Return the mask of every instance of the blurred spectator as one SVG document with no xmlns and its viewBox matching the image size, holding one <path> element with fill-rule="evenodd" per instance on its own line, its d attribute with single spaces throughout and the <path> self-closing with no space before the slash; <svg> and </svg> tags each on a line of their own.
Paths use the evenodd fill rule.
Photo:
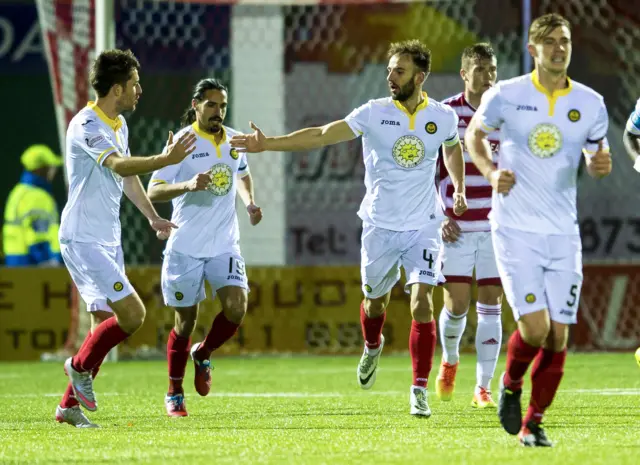
<svg viewBox="0 0 640 465">
<path fill-rule="evenodd" d="M 58 169 L 62 164 L 62 158 L 45 145 L 32 145 L 21 155 L 21 162 L 25 169 L 18 183 L 9 194 L 5 208 L 3 230 L 3 248 L 6 266 L 59 266 L 62 262 L 58 238 L 59 222 L 58 210 L 52 194 L 52 182 Z"/>
</svg>

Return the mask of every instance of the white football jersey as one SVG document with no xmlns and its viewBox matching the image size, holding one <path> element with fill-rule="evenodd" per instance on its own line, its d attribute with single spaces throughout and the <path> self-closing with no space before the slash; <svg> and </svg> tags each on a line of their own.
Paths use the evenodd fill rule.
<svg viewBox="0 0 640 465">
<path fill-rule="evenodd" d="M 430 98 L 423 92 L 424 101 L 411 116 L 401 104 L 390 97 L 372 100 L 351 112 L 345 119 L 355 134 L 363 136 L 363 149 L 366 193 L 358 212 L 359 217 L 366 223 L 381 228 L 397 231 L 420 230 L 430 221 L 443 216 L 437 197 L 434 179 L 439 150 L 442 144 L 450 146 L 458 143 L 458 117 L 452 108 Z"/>
<path fill-rule="evenodd" d="M 640 136 L 640 99 L 638 99 L 635 108 L 634 112 L 630 115 L 626 125 L 626 130 L 633 135 Z"/>
<path fill-rule="evenodd" d="M 119 246 L 121 240 L 120 207 L 123 190 L 123 180 L 118 174 L 103 166 L 104 160 L 114 152 L 122 156 L 130 156 L 128 141 L 128 128 L 122 114 L 112 121 L 94 102 L 89 102 L 70 122 L 66 136 L 65 163 L 69 189 L 67 202 L 62 212 L 59 234 L 60 241 L 90 242 L 107 246 Z"/>
<path fill-rule="evenodd" d="M 500 82 L 483 95 L 482 102 L 476 113 L 477 120 L 487 133 L 500 128 L 499 168 L 511 170 L 515 173 L 516 183 L 507 195 L 493 193 L 491 215 L 492 226 L 498 225 L 530 232 L 545 234 L 579 234 L 576 203 L 577 172 L 583 150 L 589 155 L 595 153 L 601 139 L 608 151 L 606 136 L 608 125 L 608 117 L 603 97 L 588 87 L 568 79 L 568 87 L 550 94 L 540 85 L 537 74 L 533 73 Z"/>
<path fill-rule="evenodd" d="M 197 137 L 195 151 L 178 164 L 167 166 L 153 173 L 150 182 L 150 186 L 166 183 L 178 183 L 188 181 L 199 173 L 210 173 L 212 180 L 207 190 L 195 192 L 188 192 L 172 200 L 173 210 L 171 221 L 179 227 L 173 230 L 167 242 L 166 251 L 174 250 L 185 255 L 198 258 L 210 258 L 226 253 L 239 252 L 239 230 L 235 205 L 237 185 L 236 176 L 244 177 L 249 174 L 249 169 L 246 154 L 241 154 L 229 146 L 229 138 L 240 133 L 223 125 L 224 134 L 220 144 L 216 144 L 214 137 L 200 129 L 196 121 L 190 126 L 182 129 L 173 137 L 178 138 L 187 131 L 193 129 Z"/>
</svg>

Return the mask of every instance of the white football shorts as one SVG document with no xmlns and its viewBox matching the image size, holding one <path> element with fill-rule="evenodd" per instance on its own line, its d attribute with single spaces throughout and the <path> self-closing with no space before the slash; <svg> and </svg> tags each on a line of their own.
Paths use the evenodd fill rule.
<svg viewBox="0 0 640 465">
<path fill-rule="evenodd" d="M 210 258 L 196 258 L 173 251 L 165 251 L 162 268 L 161 283 L 164 300 L 166 305 L 174 307 L 189 307 L 197 304 L 206 298 L 205 285 L 205 279 L 210 285 L 214 293 L 220 288 L 228 286 L 236 286 L 249 290 L 244 260 L 239 253 L 229 253 Z"/>
<path fill-rule="evenodd" d="M 463 232 L 455 243 L 443 242 L 441 261 L 443 265 L 442 273 L 448 283 L 472 283 L 474 268 L 477 286 L 491 285 L 500 286 L 501 284 L 496 262 L 490 230 L 479 232 Z"/>
<path fill-rule="evenodd" d="M 523 315 L 547 308 L 552 321 L 565 324 L 576 324 L 580 293 L 583 280 L 582 267 L 582 251 L 581 240 L 578 235 L 548 235 L 528 232 L 499 226 L 494 228 L 492 234 L 497 264 L 505 295 L 517 320 Z"/>
<path fill-rule="evenodd" d="M 62 258 L 81 296 L 87 305 L 88 311 L 112 311 L 107 301 L 116 302 L 133 293 L 134 290 L 125 273 L 123 254 L 121 246 L 104 246 L 92 243 L 69 241 L 60 243 Z"/>
<path fill-rule="evenodd" d="M 442 279 L 440 256 L 441 240 L 440 231 L 441 221 L 430 221 L 422 230 L 400 231 L 394 231 L 376 227 L 365 223 L 363 227 L 361 243 L 361 267 L 362 289 L 367 298 L 378 298 L 388 293 L 401 277 L 400 266 L 404 268 L 407 279 L 404 291 L 409 292 L 410 285 L 416 283 L 422 283 L 434 286 Z"/>
</svg>

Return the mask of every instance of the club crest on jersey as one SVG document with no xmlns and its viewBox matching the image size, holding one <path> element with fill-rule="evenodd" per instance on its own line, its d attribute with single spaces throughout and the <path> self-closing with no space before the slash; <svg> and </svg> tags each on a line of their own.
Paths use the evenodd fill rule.
<svg viewBox="0 0 640 465">
<path fill-rule="evenodd" d="M 423 160 L 425 156 L 425 149 L 424 144 L 421 139 L 416 136 L 410 135 L 404 135 L 397 140 L 394 145 L 392 151 L 392 155 L 397 164 L 402 167 L 411 169 L 419 165 Z"/>
<path fill-rule="evenodd" d="M 525 297 L 525 301 L 530 304 L 532 304 L 536 302 L 536 296 L 532 293 L 528 293 Z"/>
<path fill-rule="evenodd" d="M 364 286 L 365 291 L 369 293 L 373 292 L 372 291 L 372 287 L 370 285 L 366 284 Z"/>
<path fill-rule="evenodd" d="M 238 151 L 234 148 L 233 147 L 230 151 L 230 155 L 232 159 L 237 160 L 239 156 L 239 155 Z"/>
<path fill-rule="evenodd" d="M 119 292 L 123 290 L 123 286 L 124 287 L 122 282 L 117 282 L 115 283 L 114 283 L 113 287 L 115 291 Z"/>
<path fill-rule="evenodd" d="M 181 301 L 183 300 L 184 296 L 184 294 L 180 292 L 175 292 L 175 296 L 176 300 Z"/>
<path fill-rule="evenodd" d="M 223 196 L 230 192 L 233 182 L 233 173 L 230 167 L 223 163 L 218 163 L 212 167 L 209 173 L 211 177 L 211 181 L 207 189 L 216 196 Z"/>
<path fill-rule="evenodd" d="M 577 109 L 573 109 L 568 112 L 568 117 L 571 122 L 575 122 L 579 121 L 581 117 L 581 113 Z"/>
<path fill-rule="evenodd" d="M 555 125 L 547 123 L 542 123 L 535 126 L 529 135 L 528 140 L 528 146 L 532 153 L 540 158 L 550 158 L 558 152 L 562 146 L 563 139 L 560 131 Z"/>
<path fill-rule="evenodd" d="M 425 125 L 425 129 L 428 134 L 433 134 L 437 132 L 437 126 L 435 122 L 429 122 Z"/>
</svg>

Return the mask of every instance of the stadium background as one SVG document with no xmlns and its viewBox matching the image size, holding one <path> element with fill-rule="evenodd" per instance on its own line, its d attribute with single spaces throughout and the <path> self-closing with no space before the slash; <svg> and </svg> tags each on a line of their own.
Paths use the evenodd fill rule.
<svg viewBox="0 0 640 465">
<path fill-rule="evenodd" d="M 113 42 L 120 48 L 131 48 L 142 62 L 143 93 L 138 111 L 128 117 L 132 154 L 160 152 L 169 129 L 175 130 L 181 113 L 189 103 L 191 87 L 202 77 L 214 75 L 230 85 L 230 109 L 226 124 L 247 131 L 250 118 L 271 135 L 337 119 L 367 100 L 386 94 L 384 53 L 388 42 L 416 37 L 426 41 L 433 51 L 432 74 L 424 88 L 437 100 L 460 91 L 459 58 L 463 47 L 478 41 L 491 41 L 498 54 L 500 80 L 523 72 L 522 33 L 526 18 L 555 10 L 565 14 L 573 24 L 574 53 L 569 75 L 603 93 L 610 113 L 609 138 L 615 158 L 614 174 L 601 182 L 580 176 L 579 203 L 586 266 L 580 321 L 571 334 L 574 350 L 628 350 L 640 344 L 637 267 L 640 251 L 640 218 L 637 213 L 639 184 L 620 143 L 624 123 L 640 92 L 640 34 L 638 9 L 624 0 L 531 0 L 462 0 L 394 3 L 382 1 L 320 1 L 316 4 L 296 5 L 294 1 L 210 2 L 114 1 Z M 355 213 L 363 191 L 363 171 L 359 141 L 305 154 L 266 154 L 249 156 L 259 201 L 266 219 L 255 229 L 241 215 L 242 245 L 252 287 L 249 315 L 233 344 L 223 347 L 227 353 L 250 352 L 352 353 L 361 350 L 358 310 L 360 299 L 358 262 L 360 223 Z M 3 138 L 4 169 L 0 174 L 3 200 L 20 175 L 19 155 L 31 143 L 46 143 L 60 151 L 60 127 L 87 99 L 86 71 L 95 45 L 93 22 L 96 0 L 39 0 L 40 17 L 34 1 L 10 1 L 0 6 L 0 97 L 7 107 L 2 126 L 11 130 L 11 137 Z M 78 309 L 66 269 L 0 269 L 0 360 L 37 359 L 43 352 L 57 350 L 77 332 L 77 320 L 70 325 L 70 314 Z M 122 208 L 123 244 L 131 278 L 148 307 L 145 327 L 129 341 L 125 353 L 142 354 L 140 347 L 162 348 L 173 319 L 171 310 L 163 306 L 158 287 L 162 245 L 151 235 L 144 219 L 126 199 Z M 406 350 L 406 335 L 410 319 L 401 285 L 395 288 L 386 330 L 391 350 Z M 209 301 L 202 312 L 197 331 L 206 331 L 217 307 Z M 60 208 L 64 204 L 65 186 L 61 175 L 56 179 L 55 192 Z M 475 322 L 472 315 L 464 337 L 472 348 Z M 511 313 L 504 309 L 504 333 L 514 328 Z M 40 29 L 50 38 L 49 46 L 41 40 Z M 160 205 L 159 212 L 168 215 L 168 205 Z M 437 310 L 442 298 L 436 292 Z"/>
</svg>

